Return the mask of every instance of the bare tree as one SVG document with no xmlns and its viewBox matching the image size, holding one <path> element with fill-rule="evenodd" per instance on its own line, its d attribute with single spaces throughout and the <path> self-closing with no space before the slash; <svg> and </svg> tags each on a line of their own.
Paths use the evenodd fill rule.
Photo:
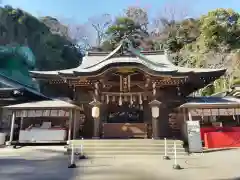
<svg viewBox="0 0 240 180">
<path fill-rule="evenodd" d="M 112 18 L 110 14 L 103 14 L 99 16 L 96 16 L 89 18 L 89 22 L 95 31 L 97 39 L 96 40 L 96 46 L 99 47 L 102 43 L 105 38 L 105 33 L 107 29 L 112 23 Z"/>
<path fill-rule="evenodd" d="M 182 6 L 182 4 L 175 3 L 173 4 L 166 4 L 164 7 L 163 13 L 165 13 L 161 15 L 161 13 L 159 14 L 163 17 L 170 20 L 170 21 L 174 21 L 181 20 L 187 17 L 188 13 L 187 7 L 186 6 Z"/>
<path fill-rule="evenodd" d="M 147 31 L 148 25 L 149 23 L 147 10 L 146 9 L 135 6 L 131 6 L 129 7 L 125 10 L 126 16 L 132 19 L 135 23 L 139 24 L 142 28 L 142 29 Z"/>
<path fill-rule="evenodd" d="M 91 48 L 92 46 L 92 39 L 91 41 L 92 35 L 90 29 L 91 28 L 86 25 L 72 24 L 69 24 L 68 26 L 68 30 L 69 36 L 72 40 L 74 44 L 78 44 L 82 50 L 86 50 Z"/>
<path fill-rule="evenodd" d="M 79 24 L 76 22 L 75 22 L 73 18 L 70 18 L 60 17 L 58 18 L 61 23 L 64 24 L 65 27 L 67 27 L 67 35 L 70 41 L 77 46 L 82 50 L 84 51 L 92 47 L 93 43 L 92 42 L 92 36 L 93 34 L 91 30 L 91 26 L 90 26 L 86 24 Z"/>
<path fill-rule="evenodd" d="M 165 4 L 159 11 L 158 15 L 152 21 L 153 30 L 152 35 L 155 36 L 159 37 L 160 39 L 165 37 L 161 37 L 163 36 L 167 36 L 166 34 L 173 32 L 171 31 L 176 31 L 177 26 L 176 25 L 177 22 L 186 18 L 189 18 L 188 13 L 187 7 L 180 4 L 173 3 L 175 4 Z"/>
</svg>

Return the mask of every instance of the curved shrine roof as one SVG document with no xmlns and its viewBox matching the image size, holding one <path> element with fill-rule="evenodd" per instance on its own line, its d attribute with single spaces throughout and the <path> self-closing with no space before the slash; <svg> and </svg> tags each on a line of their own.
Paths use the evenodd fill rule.
<svg viewBox="0 0 240 180">
<path fill-rule="evenodd" d="M 81 65 L 75 68 L 62 70 L 50 71 L 29 71 L 33 77 L 52 77 L 60 75 L 66 75 L 82 74 L 87 75 L 91 73 L 97 72 L 104 68 L 111 66 L 117 67 L 123 65 L 135 66 L 139 65 L 157 74 L 172 73 L 183 73 L 194 72 L 198 73 L 209 72 L 220 72 L 225 73 L 225 69 L 216 69 L 194 68 L 190 68 L 180 67 L 173 64 L 169 59 L 168 55 L 163 51 L 145 52 L 141 52 L 131 47 L 127 49 L 127 54 L 119 54 L 123 49 L 123 43 L 121 43 L 116 49 L 109 53 L 99 52 L 89 52 L 83 59 Z"/>
</svg>

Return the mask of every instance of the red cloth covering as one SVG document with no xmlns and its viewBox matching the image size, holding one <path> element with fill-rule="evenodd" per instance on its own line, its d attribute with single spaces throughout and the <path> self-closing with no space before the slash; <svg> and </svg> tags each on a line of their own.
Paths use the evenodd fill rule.
<svg viewBox="0 0 240 180">
<path fill-rule="evenodd" d="M 240 132 L 240 127 L 201 127 L 200 130 L 202 142 L 204 139 L 204 134 L 210 132 L 220 132 L 218 131 L 225 132 Z"/>
<path fill-rule="evenodd" d="M 207 132 L 209 133 L 205 133 L 204 136 L 205 147 L 208 148 L 223 148 L 236 147 L 240 147 L 240 132 Z"/>
</svg>

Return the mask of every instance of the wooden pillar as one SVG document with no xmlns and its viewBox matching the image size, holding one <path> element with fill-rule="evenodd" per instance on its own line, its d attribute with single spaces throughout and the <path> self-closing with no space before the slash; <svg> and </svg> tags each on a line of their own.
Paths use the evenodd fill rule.
<svg viewBox="0 0 240 180">
<path fill-rule="evenodd" d="M 158 120 L 159 114 L 159 107 L 161 104 L 162 103 L 156 100 L 154 100 L 149 103 L 149 104 L 151 108 L 152 122 L 152 138 L 154 139 L 158 139 L 160 134 L 159 131 L 159 118 Z"/>
<path fill-rule="evenodd" d="M 236 118 L 237 122 L 237 125 L 239 125 L 239 115 L 240 114 L 236 113 L 236 108 L 235 111 Z"/>
<path fill-rule="evenodd" d="M 73 112 L 71 109 L 69 112 L 69 123 L 68 136 L 68 144 L 71 139 L 72 131 L 73 117 Z"/>
<path fill-rule="evenodd" d="M 94 123 L 93 138 L 95 139 L 99 139 L 100 137 L 100 117 L 96 118 L 94 118 Z"/>
<path fill-rule="evenodd" d="M 77 116 L 76 110 L 73 110 L 73 139 L 76 139 L 76 132 L 77 134 L 76 130 L 77 126 L 76 128 L 77 122 L 76 124 Z"/>
<path fill-rule="evenodd" d="M 11 145 L 12 141 L 13 141 L 14 131 L 15 119 L 16 113 L 14 110 L 12 113 L 11 124 L 10 137 L 10 141 L 9 139 L 8 145 Z"/>
<path fill-rule="evenodd" d="M 170 128 L 169 120 L 169 116 L 173 111 L 173 109 L 168 107 L 167 104 L 163 103 L 162 103 L 159 108 L 159 112 L 160 116 L 158 117 L 159 123 L 159 138 L 167 138 L 172 137 L 172 128 Z"/>
<path fill-rule="evenodd" d="M 188 110 L 188 120 L 191 121 L 192 121 L 192 116 L 190 110 Z"/>
<path fill-rule="evenodd" d="M 185 108 L 182 108 L 183 118 L 183 119 L 185 123 L 187 119 L 186 116 L 186 112 L 187 112 Z"/>
<path fill-rule="evenodd" d="M 100 137 L 103 137 L 104 135 L 104 131 L 103 124 L 107 122 L 107 113 L 108 115 L 107 108 L 108 108 L 106 104 L 102 104 L 101 107 L 100 117 L 101 117 L 99 121 L 100 124 L 99 125 L 100 129 L 99 127 L 100 135 Z"/>
<path fill-rule="evenodd" d="M 143 102 L 143 121 L 145 124 L 146 130 L 146 134 L 145 138 L 150 138 L 152 137 L 152 133 L 151 126 L 152 124 L 151 119 L 151 115 L 152 117 L 148 103 L 145 99 Z"/>
<path fill-rule="evenodd" d="M 147 101 L 143 101 L 143 119 L 144 117 L 143 122 L 147 124 L 151 123 L 149 119 L 149 114 L 151 114 L 149 106 Z"/>
<path fill-rule="evenodd" d="M 23 126 L 23 117 L 21 117 L 20 122 L 20 130 L 22 130 Z"/>
<path fill-rule="evenodd" d="M 159 137 L 159 122 L 158 118 L 156 118 L 152 117 L 152 138 L 154 139 L 158 139 Z"/>
<path fill-rule="evenodd" d="M 100 138 L 100 130 L 101 114 L 100 116 L 101 110 L 101 103 L 98 101 L 93 101 L 89 104 L 92 105 L 92 109 L 93 125 L 93 138 L 96 139 Z"/>
</svg>

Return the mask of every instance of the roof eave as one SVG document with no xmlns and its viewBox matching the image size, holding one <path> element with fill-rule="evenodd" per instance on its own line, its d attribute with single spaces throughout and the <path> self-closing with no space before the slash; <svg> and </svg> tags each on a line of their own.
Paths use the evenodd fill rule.
<svg viewBox="0 0 240 180">
<path fill-rule="evenodd" d="M 121 64 L 117 63 L 118 64 L 114 63 L 115 64 L 110 64 L 99 69 L 92 71 L 85 72 L 79 71 L 73 71 L 73 74 L 70 76 L 86 76 L 99 75 L 105 72 L 111 68 L 132 67 L 133 67 L 133 64 L 135 64 L 134 68 L 139 69 L 147 73 L 155 76 L 172 75 L 174 74 L 172 73 L 177 73 L 177 71 L 175 70 L 161 71 L 157 71 L 153 69 L 151 69 L 144 65 L 137 63 L 132 63 L 131 65 L 124 63 Z M 61 75 L 65 75 L 67 74 L 63 74 Z"/>
<path fill-rule="evenodd" d="M 181 104 L 180 108 L 197 109 L 210 109 L 208 108 L 212 109 L 225 108 L 240 108 L 240 104 L 238 103 L 228 103 L 230 104 L 224 103 L 193 103 L 195 104 L 190 103 L 186 103 L 182 105 Z"/>
<path fill-rule="evenodd" d="M 41 72 L 42 71 L 36 72 L 31 71 L 29 72 L 31 77 L 33 78 L 44 79 L 50 79 L 48 78 L 58 79 L 59 77 L 59 75 L 57 71 L 56 74 L 52 74 L 48 73 L 50 74 L 44 73 L 43 72 L 45 71 Z"/>
</svg>

